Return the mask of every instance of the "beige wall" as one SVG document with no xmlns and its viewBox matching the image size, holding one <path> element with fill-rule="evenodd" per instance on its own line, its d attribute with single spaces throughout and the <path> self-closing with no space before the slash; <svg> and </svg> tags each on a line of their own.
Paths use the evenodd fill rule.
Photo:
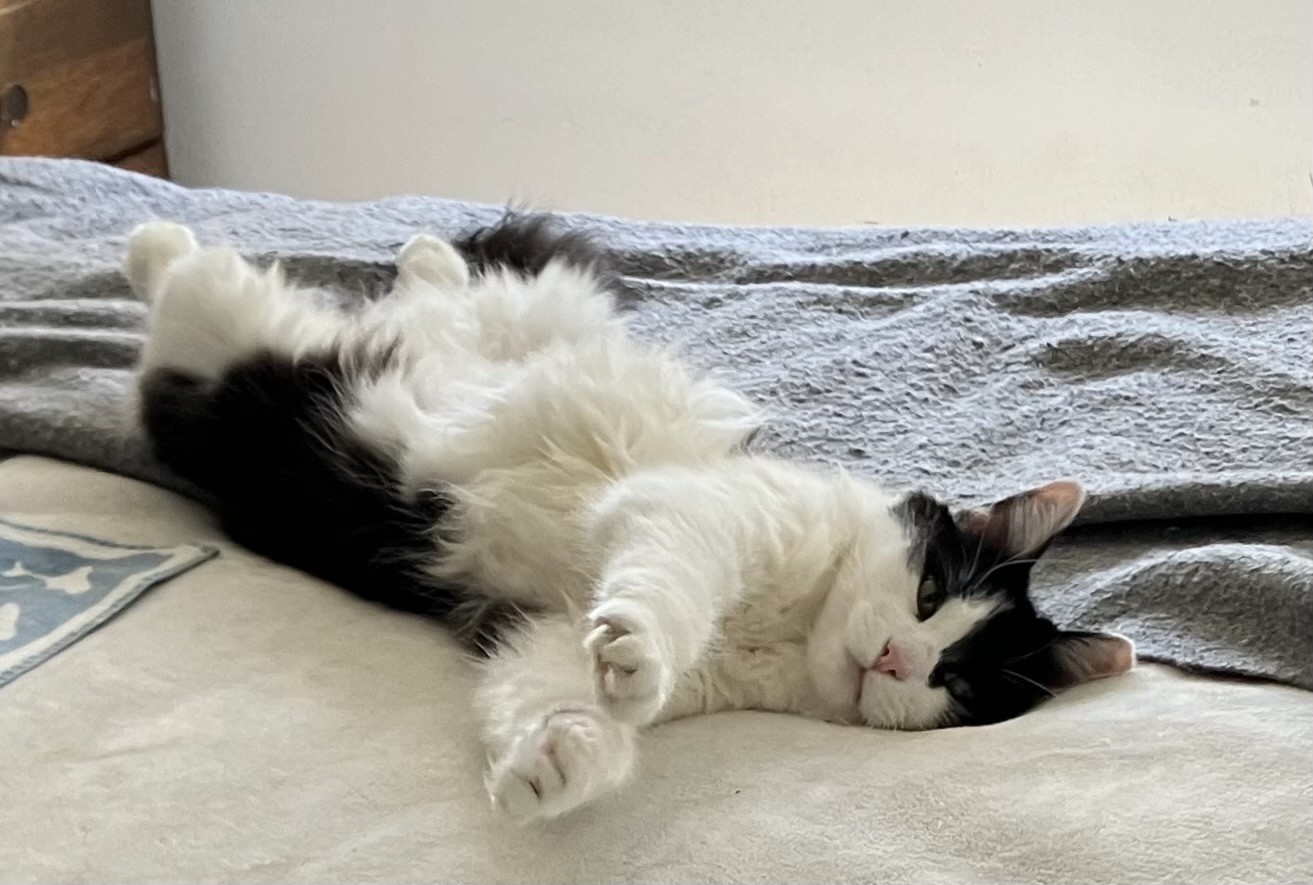
<svg viewBox="0 0 1313 885">
<path fill-rule="evenodd" d="M 1308 0 L 975 0 L 818 0 L 550 0 L 155 0 L 163 94 L 174 171 L 182 183 L 285 191 L 296 195 L 353 199 L 400 193 L 426 193 L 499 202 L 515 196 L 552 207 L 651 217 L 748 222 L 1017 224 L 1313 213 L 1313 3 Z"/>
</svg>

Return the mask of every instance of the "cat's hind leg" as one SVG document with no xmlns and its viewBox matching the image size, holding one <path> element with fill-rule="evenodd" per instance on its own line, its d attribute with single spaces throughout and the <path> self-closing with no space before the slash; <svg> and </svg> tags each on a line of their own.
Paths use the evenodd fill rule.
<svg viewBox="0 0 1313 885">
<path fill-rule="evenodd" d="M 636 757 L 634 728 L 617 721 L 597 704 L 589 657 L 582 648 L 579 627 L 566 615 L 532 619 L 523 630 L 513 635 L 489 660 L 477 698 L 490 758 L 487 785 L 494 807 L 516 818 L 527 819 L 557 817 L 619 787 L 631 775 Z"/>
<path fill-rule="evenodd" d="M 261 354 L 292 359 L 324 353 L 337 345 L 347 324 L 341 313 L 319 305 L 286 283 L 279 268 L 258 269 L 228 247 L 200 247 L 189 229 L 169 222 L 154 221 L 136 228 L 131 235 L 122 271 L 137 295 L 149 303 L 148 334 L 140 364 L 143 376 L 162 369 L 203 381 L 218 381 L 230 367 Z"/>
</svg>

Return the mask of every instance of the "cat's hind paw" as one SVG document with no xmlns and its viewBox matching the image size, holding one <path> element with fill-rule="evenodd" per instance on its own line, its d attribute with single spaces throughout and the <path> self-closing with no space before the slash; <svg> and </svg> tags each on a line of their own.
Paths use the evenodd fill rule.
<svg viewBox="0 0 1313 885">
<path fill-rule="evenodd" d="M 174 222 L 155 220 L 138 225 L 129 235 L 127 252 L 123 266 L 123 273 L 137 297 L 148 302 L 154 298 L 156 286 L 165 269 L 179 259 L 197 250 L 198 244 L 190 229 Z"/>
<path fill-rule="evenodd" d="M 462 289 L 468 286 L 470 277 L 468 265 L 462 255 L 447 241 L 431 235 L 421 233 L 410 238 L 403 246 L 398 254 L 397 263 L 399 273 L 441 288 Z"/>
</svg>

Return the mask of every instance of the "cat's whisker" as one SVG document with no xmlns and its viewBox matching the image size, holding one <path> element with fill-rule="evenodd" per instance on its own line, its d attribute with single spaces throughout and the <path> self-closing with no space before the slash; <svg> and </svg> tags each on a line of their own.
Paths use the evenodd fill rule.
<svg viewBox="0 0 1313 885">
<path fill-rule="evenodd" d="M 1028 683 L 1051 697 L 1056 698 L 1057 694 L 1053 691 L 1035 680 L 1018 673 L 1012 670 L 1004 668 L 1000 672 L 1006 676 L 1011 677 L 1024 683 Z"/>
<path fill-rule="evenodd" d="M 1043 652 L 1056 644 L 1059 638 L 1057 635 L 1041 646 L 1031 651 L 1013 658 L 1006 662 L 1008 664 L 1014 664 L 1025 660 Z"/>
<path fill-rule="evenodd" d="M 978 536 L 977 543 L 971 566 L 963 575 L 963 579 L 969 579 L 971 575 L 975 573 L 976 569 L 979 565 L 980 557 L 983 551 L 984 543 L 984 534 Z"/>
<path fill-rule="evenodd" d="M 990 569 L 976 581 L 972 584 L 971 591 L 975 590 L 982 586 L 988 578 L 998 571 L 1006 567 L 1020 565 L 1032 564 L 1038 561 L 1037 557 L 1026 559 L 1013 559 L 1007 560 L 994 566 Z"/>
</svg>

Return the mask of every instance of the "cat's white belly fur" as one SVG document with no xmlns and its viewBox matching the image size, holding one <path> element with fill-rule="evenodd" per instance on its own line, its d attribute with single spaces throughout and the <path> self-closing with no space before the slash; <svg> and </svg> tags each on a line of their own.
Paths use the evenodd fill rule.
<svg viewBox="0 0 1313 885">
<path fill-rule="evenodd" d="M 460 294 L 408 300 L 403 317 L 380 313 L 374 334 L 381 338 L 403 335 L 407 329 L 446 329 L 442 334 L 400 337 L 408 357 L 404 371 L 380 377 L 359 391 L 351 419 L 358 432 L 382 446 L 399 451 L 405 479 L 412 488 L 445 488 L 456 498 L 461 535 L 431 567 L 442 578 L 476 582 L 488 592 L 548 610 L 586 609 L 600 565 L 598 543 L 589 536 L 599 502 L 628 477 L 654 467 L 707 465 L 725 458 L 759 422 L 759 412 L 740 396 L 691 372 L 667 352 L 634 348 L 620 325 L 609 318 L 585 323 L 563 336 L 507 336 L 505 329 L 531 311 L 518 302 L 542 295 L 510 276 L 480 295 L 477 305 Z M 593 302 L 610 303 L 567 269 L 561 269 L 559 316 L 574 311 L 586 317 L 600 313 Z"/>
</svg>

